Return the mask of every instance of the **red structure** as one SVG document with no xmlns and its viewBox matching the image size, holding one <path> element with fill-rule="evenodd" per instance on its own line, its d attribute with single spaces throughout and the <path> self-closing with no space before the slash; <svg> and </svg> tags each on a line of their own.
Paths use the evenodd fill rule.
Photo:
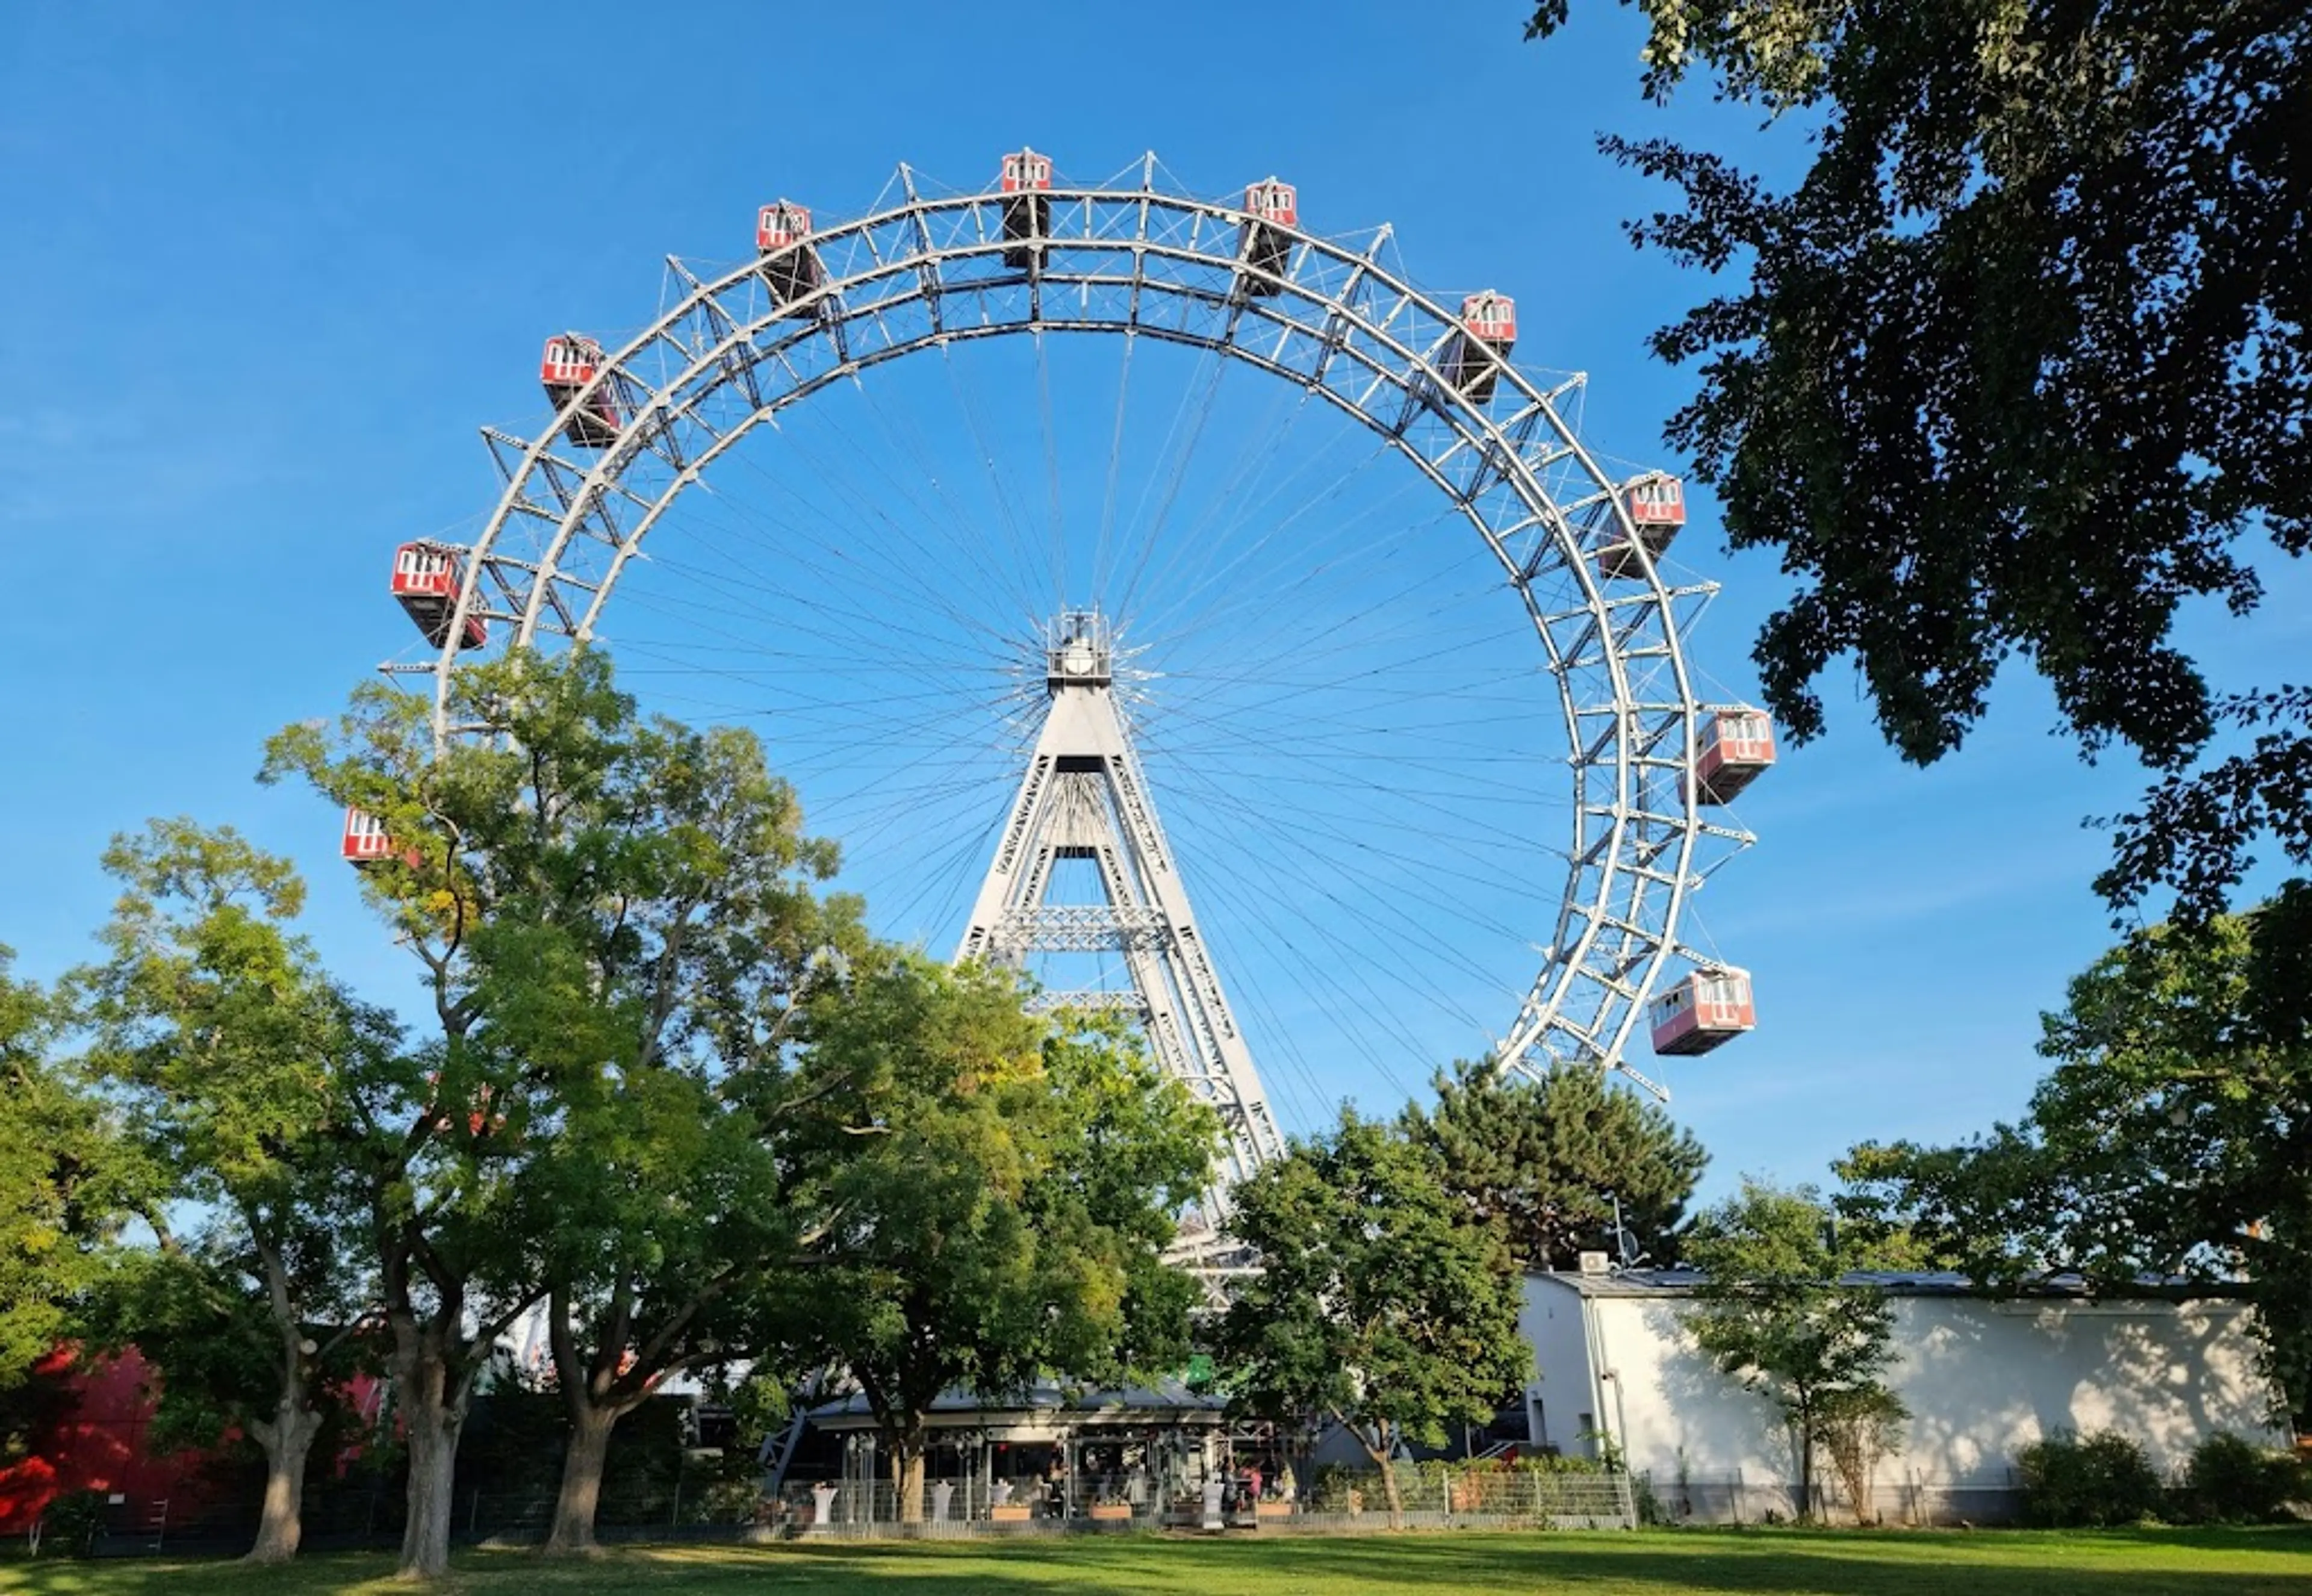
<svg viewBox="0 0 2312 1596">
<path fill-rule="evenodd" d="M 1285 229 L 1297 227 L 1297 195 L 1293 187 L 1273 177 L 1248 187 L 1244 208 L 1249 215 L 1242 229 L 1240 253 L 1248 269 L 1242 276 L 1246 293 L 1256 297 L 1272 297 L 1282 292 L 1282 285 L 1271 279 L 1283 274 L 1289 261 L 1292 240 Z"/>
<path fill-rule="evenodd" d="M 1694 972 L 1654 999 L 1650 1006 L 1651 1042 L 1657 1055 L 1690 1056 L 1707 1052 L 1755 1028 L 1756 1020 L 1751 982 L 1747 971 L 1721 969 Z"/>
<path fill-rule="evenodd" d="M 430 643 L 439 648 L 448 641 L 462 574 L 457 551 L 445 546 L 423 541 L 402 544 L 396 554 L 391 582 L 391 592 Z M 467 617 L 460 645 L 470 648 L 484 646 L 488 637 L 487 623 L 477 614 Z"/>
<path fill-rule="evenodd" d="M 605 382 L 573 409 L 574 401 L 600 372 L 606 360 L 600 345 L 590 337 L 566 332 L 548 338 L 545 344 L 539 377 L 548 400 L 557 411 L 570 410 L 564 432 L 573 443 L 600 449 L 614 442 L 623 425 L 611 385 Z"/>
<path fill-rule="evenodd" d="M 162 1537 L 169 1523 L 188 1521 L 210 1504 L 216 1488 L 209 1478 L 210 1457 L 201 1452 L 154 1453 L 146 1441 L 155 1407 L 157 1374 L 134 1349 L 76 1368 L 74 1351 L 61 1347 L 34 1367 L 35 1379 L 61 1380 L 71 1399 L 59 1416 L 34 1431 L 27 1457 L 0 1469 L 0 1536 L 27 1531 L 57 1496 L 89 1489 L 108 1496 L 112 1524 Z"/>
<path fill-rule="evenodd" d="M 1048 194 L 1054 176 L 1051 158 L 1025 149 L 1003 156 L 999 178 L 1000 191 L 1005 196 L 1002 215 L 1003 237 L 1008 243 L 1049 237 L 1051 205 Z M 1003 264 L 1016 269 L 1029 269 L 1035 265 L 1039 250 L 1034 244 L 1021 241 L 1003 250 Z"/>
<path fill-rule="evenodd" d="M 1491 400 L 1502 363 L 1513 348 L 1516 333 L 1515 304 L 1513 299 L 1489 289 L 1464 299 L 1459 325 L 1441 364 L 1447 381 L 1476 404 L 1484 405 Z"/>
<path fill-rule="evenodd" d="M 347 861 L 358 864 L 371 864 L 391 856 L 395 849 L 382 820 L 356 808 L 349 808 L 346 811 L 341 855 Z"/>
<path fill-rule="evenodd" d="M 1656 471 L 1633 479 L 1619 490 L 1633 528 L 1649 559 L 1658 561 L 1670 546 L 1686 522 L 1681 478 Z M 1618 522 L 1613 522 L 1611 539 L 1597 552 L 1600 574 L 1612 578 L 1642 577 L 1644 573 L 1632 541 L 1620 537 Z"/>
<path fill-rule="evenodd" d="M 762 208 L 758 215 L 757 245 L 761 260 L 760 270 L 776 304 L 784 307 L 819 286 L 824 277 L 817 254 L 806 243 L 812 232 L 811 212 L 807 208 L 782 199 Z"/>
<path fill-rule="evenodd" d="M 1755 709 L 1735 708 L 1714 711 L 1704 721 L 1695 768 L 1695 787 L 1698 802 L 1712 805 L 1728 803 L 1775 762 L 1773 726 L 1767 715 Z"/>
</svg>

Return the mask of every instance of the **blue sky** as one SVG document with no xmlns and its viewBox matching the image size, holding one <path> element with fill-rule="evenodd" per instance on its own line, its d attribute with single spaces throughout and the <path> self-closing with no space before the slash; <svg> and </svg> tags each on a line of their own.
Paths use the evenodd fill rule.
<svg viewBox="0 0 2312 1596">
<path fill-rule="evenodd" d="M 1598 131 L 1708 138 L 1775 172 L 1802 158 L 1800 136 L 1693 96 L 1666 113 L 1639 101 L 1633 17 L 1598 7 L 1548 48 L 1521 44 L 1519 6 L 1251 8 L 1186 0 L 1171 6 L 872 7 L 632 6 L 314 8 L 15 4 L 0 13 L 1 520 L 13 580 L 0 623 L 0 937 L 43 978 L 85 958 L 109 896 L 95 862 L 108 835 L 163 812 L 230 821 L 303 863 L 316 885 L 311 928 L 336 964 L 378 997 L 407 1000 L 409 971 L 367 922 L 334 855 L 335 819 L 305 795 L 251 784 L 263 735 L 320 712 L 413 636 L 382 589 L 396 542 L 472 527 L 495 495 L 477 425 L 538 425 L 538 343 L 565 325 L 615 334 L 651 318 L 668 253 L 725 261 L 744 253 L 754 206 L 784 194 L 836 214 L 866 209 L 902 159 L 955 188 L 978 188 L 1002 151 L 1031 142 L 1075 179 L 1105 178 L 1152 147 L 1187 189 L 1218 196 L 1274 171 L 1300 184 L 1304 222 L 1321 232 L 1393 223 L 1406 270 L 1441 292 L 1496 285 L 1519 295 L 1521 362 L 1590 373 L 1583 431 L 1619 458 L 1666 463 L 1658 432 L 1692 380 L 1649 360 L 1641 339 L 1704 288 L 1625 242 L 1618 224 L 1665 198 L 1593 152 Z M 1808 1179 L 1857 1139 L 1958 1136 L 2018 1108 L 2036 1074 L 2036 1015 L 2109 939 L 2088 884 L 2106 846 L 2080 820 L 2125 807 L 2141 781 L 2130 761 L 2080 764 L 2037 682 L 2015 668 L 1966 750 L 1926 773 L 1896 761 L 1840 674 L 1826 682 L 1833 735 L 1786 759 L 1741 806 L 1761 844 L 1715 879 L 1699 903 L 1709 938 L 1758 980 L 1759 1032 L 1668 1072 L 1676 1111 L 1713 1150 L 1712 1190 L 1746 1171 Z M 1499 901 L 1444 889 L 1392 900 L 1408 990 L 1404 1022 L 1344 1039 L 1296 1015 L 1296 968 L 1387 994 L 1386 938 L 1343 934 L 1290 882 L 1255 880 L 1265 846 L 1229 819 L 1261 803 L 1261 767 L 1197 759 L 1185 738 L 1169 808 L 1196 890 L 1195 837 L 1209 837 L 1204 910 L 1278 1031 L 1303 1035 L 1303 1058 L 1268 1065 L 1288 1124 L 1309 1125 L 1336 1095 L 1388 1109 L 1463 1041 L 1457 960 L 1494 980 L 1547 860 L 1498 859 Z M 1728 697 L 1755 694 L 1749 640 L 1787 587 L 1770 557 L 1726 556 L 1703 497 L 1679 558 L 1725 586 L 1694 648 Z M 832 526 L 889 461 L 845 452 L 887 414 L 833 410 L 810 457 L 766 455 L 728 495 L 739 519 L 824 491 L 813 526 Z M 2269 679 L 2307 644 L 2300 570 L 2248 625 L 2193 620 L 2220 681 Z M 691 589 L 670 560 L 660 631 L 632 627 L 664 673 L 635 683 L 663 707 L 707 714 L 679 627 L 724 557 L 698 521 Z M 768 732 L 829 829 L 895 829 L 818 745 Z M 911 880 L 932 854 L 966 861 L 985 769 L 938 835 L 857 847 L 865 885 Z M 888 391 L 929 473 L 965 459 L 958 403 L 918 378 Z M 1017 371 L 989 363 L 962 372 L 960 411 L 1022 427 Z M 1161 460 L 1160 416 L 1193 374 L 1152 364 L 1138 470 Z M 953 916 L 893 902 L 891 931 L 938 943 Z M 1225 448 L 1187 478 L 1224 519 Z M 1226 426 L 1252 438 L 1271 412 L 1231 389 Z M 1405 761 L 1419 741 L 1405 728 L 1358 758 Z M 1342 443 L 1316 427 L 1289 447 L 1317 464 Z M 1300 966 L 1275 952 L 1297 924 L 1314 926 Z M 1449 562 L 1420 577 L 1441 601 L 1456 590 Z M 959 513 L 994 516 L 1002 477 Z M 1385 518 L 1391 483 L 1353 490 Z M 1341 889 L 1388 896 L 1381 875 Z"/>
</svg>

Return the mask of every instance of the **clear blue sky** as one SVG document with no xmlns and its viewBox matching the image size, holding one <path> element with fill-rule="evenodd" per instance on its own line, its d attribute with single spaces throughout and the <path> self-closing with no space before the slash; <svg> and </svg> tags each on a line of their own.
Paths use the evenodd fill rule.
<svg viewBox="0 0 2312 1596">
<path fill-rule="evenodd" d="M 0 516 L 11 580 L 0 619 L 0 936 L 42 978 L 86 957 L 109 897 L 95 860 L 108 835 L 162 812 L 231 821 L 303 863 L 316 885 L 311 929 L 335 962 L 375 995 L 406 1001 L 409 972 L 366 920 L 334 851 L 336 820 L 307 796 L 250 783 L 264 734 L 320 712 L 412 636 L 381 585 L 397 541 L 471 527 L 495 495 L 477 425 L 535 425 L 538 343 L 564 325 L 616 334 L 650 319 L 667 253 L 727 261 L 745 252 L 753 206 L 787 194 L 834 214 L 865 209 L 902 159 L 957 188 L 978 188 L 1001 151 L 1032 142 L 1074 178 L 1102 179 L 1152 146 L 1183 185 L 1216 195 L 1274 171 L 1296 181 L 1317 231 L 1394 223 L 1406 270 L 1441 291 L 1496 285 L 1519 296 L 1521 360 L 1590 373 L 1584 431 L 1620 458 L 1661 460 L 1659 429 L 1691 381 L 1644 355 L 1642 336 L 1704 289 L 1625 242 L 1618 224 L 1664 198 L 1593 152 L 1598 130 L 1712 138 L 1770 171 L 1789 171 L 1802 145 L 1696 96 L 1669 113 L 1638 100 L 1634 19 L 1600 7 L 1549 48 L 1520 43 L 1520 7 L 961 6 L 73 6 L 19 2 L 0 13 Z M 1677 1112 L 1713 1150 L 1712 1190 L 1746 1171 L 1808 1179 L 1860 1138 L 1958 1136 L 2018 1108 L 2036 1074 L 2036 1014 L 2109 938 L 2087 884 L 2105 850 L 2081 817 L 2124 808 L 2140 783 L 2132 763 L 2080 764 L 2037 683 L 2018 669 L 1965 752 L 1922 774 L 1888 755 L 1843 677 L 1831 680 L 1832 738 L 1789 757 L 1741 810 L 1763 840 L 1702 897 L 1708 937 L 1758 979 L 1758 1034 L 1668 1072 Z M 1266 845 L 1237 823 L 1264 776 L 1182 739 L 1167 804 L 1205 913 L 1272 1025 L 1295 1030 L 1296 969 L 1370 987 L 1382 944 L 1353 938 L 1285 958 L 1276 943 L 1330 911 L 1285 881 L 1258 881 Z M 1404 1025 L 1268 1068 L 1289 1124 L 1306 1127 L 1338 1094 L 1388 1109 L 1465 1039 L 1455 959 L 1516 953 L 1453 918 L 1454 888 L 1400 900 L 1411 986 Z M 1726 557 L 1703 497 L 1681 560 L 1725 585 L 1695 649 L 1730 697 L 1755 694 L 1749 641 L 1786 586 L 1770 558 Z M 890 461 L 850 447 L 890 417 L 860 410 L 731 492 L 730 513 L 766 534 L 768 505 L 830 494 L 811 521 L 829 526 Z M 937 943 L 952 934 L 952 906 L 901 904 L 895 886 L 966 846 L 1003 785 L 983 767 L 909 847 L 855 853 L 888 929 Z M 709 703 L 679 631 L 722 557 L 700 519 L 687 592 L 679 559 L 656 573 L 667 629 L 633 628 L 668 676 L 635 684 L 670 709 Z M 2253 624 L 2197 626 L 2220 680 L 2269 678 L 2308 641 L 2300 571 Z M 1035 420 L 992 364 L 964 372 L 979 399 L 894 387 L 900 427 L 945 428 L 916 463 L 928 474 L 968 459 L 958 416 Z M 856 731 L 782 741 L 766 726 L 829 829 L 892 830 L 828 751 Z M 1547 861 L 1510 856 L 1476 915 L 1545 939 L 1517 898 Z M 1192 377 L 1153 363 L 1138 470 L 1154 471 L 1169 393 Z M 1204 525 L 1225 516 L 1226 448 L 1188 478 Z M 1357 759 L 1401 762 L 1443 722 L 1409 725 Z M 1225 429 L 1256 438 L 1268 412 L 1231 394 Z M 1314 462 L 1341 444 L 1318 430 L 1289 446 Z M 960 516 L 994 516 L 993 495 L 958 488 Z M 1441 565 L 1418 590 L 1442 599 L 1455 573 Z M 1355 490 L 1386 516 L 1388 483 Z"/>
</svg>

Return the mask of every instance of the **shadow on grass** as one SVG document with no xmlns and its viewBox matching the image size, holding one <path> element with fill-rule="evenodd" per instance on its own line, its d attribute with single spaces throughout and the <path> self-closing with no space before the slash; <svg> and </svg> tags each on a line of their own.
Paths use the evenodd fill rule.
<svg viewBox="0 0 2312 1596">
<path fill-rule="evenodd" d="M 449 1588 L 475 1592 L 611 1591 L 632 1596 L 665 1592 L 907 1590 L 922 1596 L 1055 1596 L 1055 1592 L 1371 1592 L 1375 1596 L 1573 1590 L 1595 1596 L 1654 1596 L 1675 1592 L 1788 1593 L 1791 1596 L 2270 1596 L 2312 1592 L 2312 1530 L 2130 1531 L 2087 1534 L 1688 1530 L 1642 1534 L 1437 1534 L 1349 1539 L 1284 1538 L 1208 1541 L 1140 1537 L 1040 1542 L 652 1548 L 617 1551 L 585 1564 L 548 1564 L 521 1551 L 462 1554 Z M 231 1564 L 0 1562 L 0 1589 L 37 1596 L 277 1596 L 394 1589 L 390 1556 L 339 1553 L 278 1570 L 248 1570 Z"/>
</svg>

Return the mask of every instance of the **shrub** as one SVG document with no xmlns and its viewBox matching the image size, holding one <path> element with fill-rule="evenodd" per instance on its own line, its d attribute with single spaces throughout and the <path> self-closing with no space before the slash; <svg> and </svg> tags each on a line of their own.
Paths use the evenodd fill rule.
<svg viewBox="0 0 2312 1596">
<path fill-rule="evenodd" d="M 104 1527 L 107 1504 L 105 1495 L 93 1490 L 80 1490 L 61 1494 L 49 1502 L 40 1515 L 42 1548 L 81 1558 L 92 1557 Z"/>
<path fill-rule="evenodd" d="M 2045 1527 L 2065 1528 L 2122 1525 L 2158 1517 L 2163 1496 L 2161 1484 L 2139 1443 L 2117 1431 L 2102 1431 L 2081 1435 L 2060 1430 L 2022 1449 L 2018 1457 L 2026 1521 Z"/>
<path fill-rule="evenodd" d="M 2301 1482 L 2299 1466 L 2291 1455 L 2263 1449 L 2233 1434 L 2220 1431 L 2207 1437 L 2194 1450 L 2185 1469 L 2185 1488 L 2194 1516 L 2214 1521 L 2262 1521 L 2280 1517 L 2285 1505 L 2299 1495 Z"/>
</svg>

